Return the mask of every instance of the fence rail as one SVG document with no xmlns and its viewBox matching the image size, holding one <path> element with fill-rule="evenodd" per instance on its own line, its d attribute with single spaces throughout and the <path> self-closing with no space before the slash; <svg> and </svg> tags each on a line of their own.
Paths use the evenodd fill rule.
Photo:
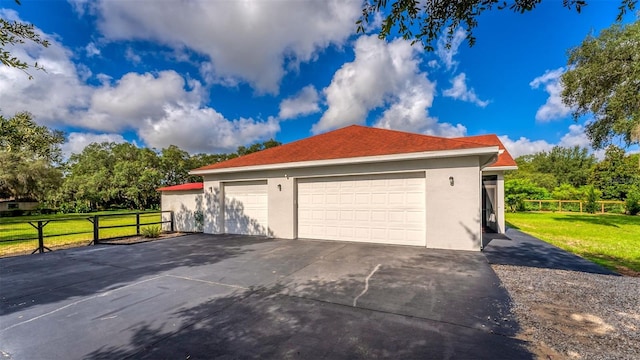
<svg viewBox="0 0 640 360">
<path fill-rule="evenodd" d="M 525 203 L 525 208 L 528 210 L 546 211 L 569 212 L 577 212 L 584 213 L 586 201 L 576 200 L 535 200 L 529 199 L 527 200 L 523 200 Z M 599 205 L 600 213 L 614 212 L 619 213 L 624 213 L 625 201 L 614 201 L 612 200 L 608 201 L 604 200 L 595 202 Z"/>
<path fill-rule="evenodd" d="M 60 218 L 6 221 L 0 223 L 0 255 L 34 250 L 30 253 L 50 251 L 52 246 L 63 246 L 80 243 L 99 244 L 103 241 L 115 238 L 140 235 L 143 226 L 159 225 L 165 230 L 174 232 L 174 217 L 172 211 L 156 211 L 148 212 L 101 214 Z"/>
</svg>

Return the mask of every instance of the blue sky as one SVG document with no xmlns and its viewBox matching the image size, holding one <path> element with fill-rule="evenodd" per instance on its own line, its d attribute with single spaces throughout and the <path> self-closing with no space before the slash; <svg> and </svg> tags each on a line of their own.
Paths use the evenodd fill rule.
<svg viewBox="0 0 640 360">
<path fill-rule="evenodd" d="M 590 1 L 580 14 L 562 7 L 561 0 L 546 0 L 535 10 L 524 15 L 502 10 L 488 12 L 479 18 L 476 46 L 469 48 L 460 29 L 450 50 L 437 43 L 435 52 L 427 52 L 400 39 L 382 41 L 372 34 L 355 34 L 361 4 L 360 0 L 333 1 L 216 1 L 112 1 L 104 0 L 38 1 L 26 0 L 19 6 L 10 1 L 2 1 L 2 17 L 32 22 L 52 43 L 46 50 L 30 44 L 10 49 L 24 60 L 42 64 L 48 71 L 32 71 L 33 81 L 18 70 L 0 67 L 0 110 L 5 117 L 26 109 L 33 113 L 37 122 L 67 132 L 66 153 L 77 152 L 92 141 L 126 141 L 159 149 L 174 144 L 190 152 L 227 152 L 244 145 L 273 138 L 285 143 L 351 124 L 360 124 L 442 136 L 460 136 L 493 133 L 498 135 L 515 156 L 549 149 L 555 145 L 588 145 L 582 122 L 574 122 L 558 96 L 562 88 L 558 81 L 566 61 L 566 50 L 579 44 L 588 33 L 611 26 L 617 14 L 618 1 Z"/>
</svg>

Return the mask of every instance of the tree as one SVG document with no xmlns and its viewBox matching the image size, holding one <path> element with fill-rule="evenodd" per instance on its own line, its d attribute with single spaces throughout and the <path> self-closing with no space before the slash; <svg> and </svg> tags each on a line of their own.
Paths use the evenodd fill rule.
<svg viewBox="0 0 640 360">
<path fill-rule="evenodd" d="M 602 197 L 605 199 L 624 200 L 633 185 L 640 186 L 640 169 L 638 169 L 637 156 L 627 156 L 622 148 L 614 146 L 609 146 L 606 150 L 604 160 L 597 164 L 594 168 L 590 177 L 590 181 L 596 188 L 602 192 Z"/>
<path fill-rule="evenodd" d="M 39 126 L 33 120 L 31 114 L 23 111 L 10 118 L 6 118 L 0 115 L 0 165 L 0 198 L 10 197 L 18 199 L 30 199 L 43 201 L 49 193 L 59 185 L 62 175 L 57 166 L 61 158 L 60 146 L 64 141 L 64 135 L 61 131 L 51 130 L 45 126 Z"/>
<path fill-rule="evenodd" d="M 576 120 L 587 114 L 593 114 L 594 119 L 586 125 L 586 132 L 595 148 L 602 148 L 609 144 L 617 136 L 621 136 L 628 145 L 640 143 L 640 19 L 634 23 L 626 25 L 616 24 L 600 33 L 597 37 L 590 35 L 578 46 L 569 51 L 568 69 L 562 76 L 563 89 L 562 94 L 563 103 L 574 109 L 573 116 Z"/>
<path fill-rule="evenodd" d="M 512 212 L 525 210 L 525 205 L 523 200 L 530 199 L 549 199 L 549 192 L 545 189 L 537 186 L 529 180 L 525 179 L 515 179 L 511 180 L 505 181 L 505 202 Z"/>
<path fill-rule="evenodd" d="M 521 156 L 516 159 L 519 169 L 508 175 L 505 179 L 512 179 L 521 178 L 528 179 L 538 186 L 543 187 L 550 191 L 563 184 L 568 184 L 573 187 L 578 188 L 584 185 L 588 184 L 589 176 L 593 167 L 596 163 L 595 157 L 589 154 L 587 149 L 576 146 L 571 148 L 557 146 L 548 152 L 545 151 L 530 155 Z"/>
<path fill-rule="evenodd" d="M 48 48 L 49 42 L 41 37 L 35 30 L 34 25 L 6 19 L 0 17 L 0 61 L 3 65 L 16 68 L 25 72 L 31 80 L 32 76 L 27 72 L 30 67 L 40 70 L 45 70 L 36 63 L 32 66 L 12 55 L 6 47 L 26 43 L 27 40 Z M 19 6 L 21 1 L 14 0 Z"/>
<path fill-rule="evenodd" d="M 466 30 L 466 37 L 471 47 L 476 42 L 472 32 L 478 24 L 477 19 L 483 12 L 494 9 L 502 10 L 507 8 L 515 12 L 524 13 L 532 10 L 543 0 L 459 0 L 455 1 L 447 0 L 431 0 L 427 1 L 417 0 L 372 0 L 364 2 L 361 18 L 357 22 L 357 31 L 364 34 L 367 30 L 365 25 L 376 19 L 376 15 L 380 14 L 384 17 L 378 37 L 382 39 L 390 38 L 396 31 L 406 40 L 412 40 L 412 44 L 419 42 L 429 51 L 433 50 L 432 43 L 446 31 L 446 46 L 450 46 L 456 29 L 462 25 Z M 622 19 L 627 10 L 634 10 L 637 0 L 622 0 L 619 9 L 618 20 Z M 586 0 L 563 0 L 562 5 L 568 9 L 574 9 L 579 13 L 582 7 L 587 5 Z"/>
</svg>

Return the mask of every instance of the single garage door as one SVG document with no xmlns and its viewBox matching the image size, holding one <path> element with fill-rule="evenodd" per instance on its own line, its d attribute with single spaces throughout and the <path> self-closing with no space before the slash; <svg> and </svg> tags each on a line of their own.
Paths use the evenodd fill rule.
<svg viewBox="0 0 640 360">
<path fill-rule="evenodd" d="M 225 204 L 224 213 L 225 233 L 232 234 L 259 235 L 267 235 L 268 231 L 268 226 L 267 185 L 266 181 L 253 181 L 249 182 L 242 182 L 224 183 L 224 190 Z"/>
<path fill-rule="evenodd" d="M 351 241 L 426 246 L 425 223 L 425 174 L 421 173 L 410 173 L 304 179 L 298 180 L 298 238 Z"/>
</svg>

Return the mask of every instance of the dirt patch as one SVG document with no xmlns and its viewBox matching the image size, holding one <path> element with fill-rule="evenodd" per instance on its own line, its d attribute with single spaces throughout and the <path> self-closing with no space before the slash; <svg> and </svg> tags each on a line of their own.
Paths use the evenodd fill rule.
<svg viewBox="0 0 640 360">
<path fill-rule="evenodd" d="M 132 236 L 100 240 L 99 244 L 112 245 L 128 245 L 148 242 L 183 236 L 188 234 L 174 231 L 174 233 L 164 233 L 159 235 L 161 236 L 154 238 L 150 238 L 142 236 Z"/>
</svg>

